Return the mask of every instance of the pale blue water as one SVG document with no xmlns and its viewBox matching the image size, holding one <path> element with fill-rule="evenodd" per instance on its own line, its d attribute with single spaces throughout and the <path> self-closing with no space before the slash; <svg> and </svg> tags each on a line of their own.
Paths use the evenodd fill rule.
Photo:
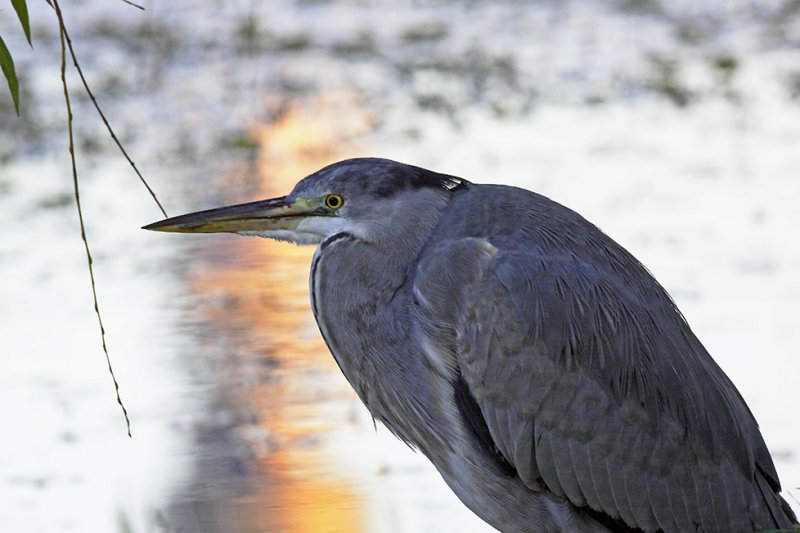
<svg viewBox="0 0 800 533">
<path fill-rule="evenodd" d="M 697 333 L 739 388 L 759 420 L 785 486 L 797 497 L 800 478 L 795 393 L 798 375 L 800 286 L 799 208 L 800 196 L 800 14 L 792 2 L 424 2 L 416 4 L 323 1 L 145 3 L 144 14 L 120 2 L 86 1 L 63 6 L 84 68 L 113 125 L 171 214 L 286 192 L 291 182 L 331 160 L 352 155 L 381 155 L 484 181 L 511 183 L 532 188 L 580 211 L 636 254 L 672 293 Z M 14 54 L 23 88 L 23 117 L 11 115 L 8 96 L 0 90 L 0 366 L 0 418 L 4 423 L 0 470 L 0 531 L 300 531 L 317 528 L 402 532 L 488 530 L 456 501 L 426 462 L 373 427 L 318 343 L 304 292 L 305 260 L 291 249 L 227 236 L 201 239 L 149 234 L 138 229 L 160 214 L 119 156 L 71 74 L 83 198 L 111 354 L 133 422 L 134 439 L 128 441 L 102 357 L 75 214 L 64 137 L 56 27 L 48 7 L 31 5 L 35 49 L 28 51 L 8 9 L 0 13 L 0 32 Z M 269 292 L 274 281 L 286 291 Z"/>
</svg>

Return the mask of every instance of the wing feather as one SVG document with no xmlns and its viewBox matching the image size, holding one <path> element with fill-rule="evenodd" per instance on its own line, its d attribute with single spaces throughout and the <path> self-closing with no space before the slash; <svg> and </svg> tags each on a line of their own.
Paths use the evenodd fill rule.
<svg viewBox="0 0 800 533">
<path fill-rule="evenodd" d="M 696 523 L 692 520 L 691 515 L 690 499 L 688 494 L 689 488 L 688 482 L 684 481 L 678 484 L 676 490 L 671 490 L 663 491 L 670 488 L 669 486 L 663 487 L 661 491 L 677 493 L 681 499 L 675 502 L 675 506 L 671 508 L 674 513 L 678 527 L 677 531 L 691 531 L 696 529 Z M 663 484 L 666 485 L 666 480 L 662 479 Z M 662 523 L 662 527 L 667 531 L 666 527 Z"/>
<path fill-rule="evenodd" d="M 552 455 L 556 473 L 565 495 L 570 502 L 577 506 L 582 507 L 586 505 L 586 500 L 581 490 L 573 468 L 571 455 L 569 441 L 560 447 L 552 446 Z M 548 439 L 552 441 L 556 439 Z"/>
<path fill-rule="evenodd" d="M 641 470 L 637 468 L 634 461 L 623 466 L 622 471 L 624 475 L 626 493 L 631 510 L 634 516 L 634 523 L 641 529 L 647 531 L 655 531 L 659 528 L 652 511 L 652 504 L 647 491 L 646 476 L 641 475 Z M 637 451 L 633 448 L 630 455 L 635 458 L 637 457 Z"/>
<path fill-rule="evenodd" d="M 655 522 L 661 525 L 660 527 L 668 531 L 682 530 L 684 531 L 688 530 L 688 524 L 682 529 L 678 524 L 678 520 L 676 516 L 675 506 L 672 504 L 670 492 L 663 486 L 664 480 L 650 477 L 644 477 L 647 496 L 651 502 L 657 502 L 651 507 Z"/>
<path fill-rule="evenodd" d="M 541 475 L 535 462 L 533 446 L 534 440 L 534 426 L 532 420 L 523 420 L 516 435 L 512 437 L 512 447 L 509 454 L 509 462 L 515 466 L 521 479 L 530 481 L 539 479 Z"/>
<path fill-rule="evenodd" d="M 624 479 L 616 465 L 612 466 L 608 458 L 605 458 L 605 474 L 606 478 L 609 482 L 611 496 L 614 502 L 613 511 L 609 514 L 621 517 L 624 522 L 628 524 L 635 524 L 634 516 L 627 498 Z"/>
<path fill-rule="evenodd" d="M 567 442 L 567 449 L 569 453 L 569 465 L 572 470 L 572 474 L 574 478 L 580 494 L 580 500 L 576 499 L 571 501 L 581 501 L 581 506 L 589 505 L 593 502 L 596 507 L 596 498 L 594 495 L 594 488 L 591 479 L 590 467 L 586 461 L 585 444 L 579 442 L 575 440 L 571 440 Z"/>
<path fill-rule="evenodd" d="M 617 511 L 605 465 L 605 458 L 597 449 L 587 446 L 587 461 L 595 490 L 594 494 L 596 499 L 597 505 L 592 505 L 593 509 L 604 512 L 615 519 L 619 519 L 619 512 Z"/>
<path fill-rule="evenodd" d="M 561 481 L 558 474 L 552 448 L 550 435 L 542 433 L 537 434 L 535 450 L 537 461 L 542 479 L 550 491 L 559 496 L 565 496 L 565 491 L 561 485 Z"/>
<path fill-rule="evenodd" d="M 503 247 L 518 238 L 509 236 L 489 240 L 469 237 L 438 246 L 435 261 L 421 260 L 414 290 L 422 294 L 448 294 L 448 298 L 425 298 L 447 304 L 423 307 L 428 320 L 451 335 L 454 362 L 473 395 L 496 447 L 530 490 L 547 490 L 601 521 L 648 532 L 747 530 L 749 522 L 770 525 L 765 506 L 775 507 L 781 498 L 762 489 L 777 483 L 772 464 L 756 424 L 738 392 L 697 341 L 667 295 L 633 258 L 604 241 L 607 263 L 574 252 Z M 446 276 L 428 274 L 426 270 L 432 263 L 458 266 Z M 763 463 L 763 481 L 757 486 L 752 476 Z M 640 271 L 632 278 L 623 272 L 624 268 Z"/>
</svg>

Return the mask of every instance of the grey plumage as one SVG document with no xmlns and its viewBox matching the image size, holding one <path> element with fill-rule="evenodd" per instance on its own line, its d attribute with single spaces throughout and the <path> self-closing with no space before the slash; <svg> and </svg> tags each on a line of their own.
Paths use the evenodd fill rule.
<svg viewBox="0 0 800 533">
<path fill-rule="evenodd" d="M 320 245 L 312 263 L 310 285 L 313 311 L 327 344 L 349 382 L 375 418 L 429 458 L 462 501 L 492 526 L 507 532 L 600 531 L 749 531 L 792 526 L 796 519 L 781 496 L 777 473 L 753 416 L 732 383 L 706 352 L 666 292 L 634 257 L 580 215 L 538 194 L 512 187 L 483 185 L 386 160 L 358 159 L 337 163 L 302 180 L 290 195 L 266 204 L 186 215 L 147 226 L 168 231 L 233 231 Z M 325 199 L 333 194 L 342 197 L 343 205 L 325 208 Z"/>
</svg>

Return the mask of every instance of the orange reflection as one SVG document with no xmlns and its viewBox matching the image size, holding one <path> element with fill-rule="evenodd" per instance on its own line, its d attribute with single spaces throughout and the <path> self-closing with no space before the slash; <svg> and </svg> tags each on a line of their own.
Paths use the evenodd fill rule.
<svg viewBox="0 0 800 533">
<path fill-rule="evenodd" d="M 283 116 L 274 122 L 254 128 L 253 134 L 258 139 L 261 150 L 259 164 L 264 196 L 272 196 L 284 194 L 301 178 L 327 164 L 343 159 L 356 156 L 362 153 L 360 140 L 373 129 L 373 118 L 362 108 L 355 93 L 346 91 L 324 93 L 312 99 L 295 102 Z"/>
<path fill-rule="evenodd" d="M 254 450 L 262 476 L 257 488 L 242 501 L 248 531 L 317 532 L 356 532 L 364 530 L 359 498 L 346 474 L 330 467 L 338 462 L 332 457 L 326 457 L 319 442 L 330 428 L 321 406 L 337 402 L 352 402 L 353 394 L 342 379 L 320 379 L 320 374 L 340 373 L 316 329 L 309 303 L 308 276 L 313 249 L 251 239 L 225 240 L 224 266 L 214 266 L 192 279 L 192 289 L 208 303 L 204 317 L 214 332 L 216 342 L 223 342 L 226 352 L 233 354 L 236 379 L 246 383 L 234 397 L 234 401 L 258 412 L 257 428 L 269 436 L 267 445 Z M 286 194 L 299 179 L 324 165 L 359 153 L 359 139 L 372 130 L 371 122 L 352 93 L 340 92 L 294 103 L 276 122 L 255 127 L 251 133 L 262 147 L 259 166 L 261 198 Z"/>
</svg>

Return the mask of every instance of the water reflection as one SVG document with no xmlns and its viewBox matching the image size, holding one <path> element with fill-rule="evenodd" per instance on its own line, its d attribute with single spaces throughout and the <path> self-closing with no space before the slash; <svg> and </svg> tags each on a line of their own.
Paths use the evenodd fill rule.
<svg viewBox="0 0 800 533">
<path fill-rule="evenodd" d="M 576 208 L 636 253 L 676 295 L 682 310 L 756 412 L 786 488 L 798 487 L 796 410 L 786 394 L 796 389 L 800 343 L 796 321 L 798 303 L 797 192 L 800 81 L 792 0 L 748 1 L 670 2 L 437 2 L 434 10 L 409 3 L 280 0 L 218 3 L 212 10 L 194 1 L 146 2 L 147 12 L 87 0 L 70 5 L 70 28 L 88 78 L 129 151 L 168 207 L 189 199 L 196 208 L 284 194 L 299 177 L 333 160 L 355 155 L 383 155 L 483 181 L 498 181 L 532 188 Z M 37 47 L 31 52 L 18 25 L 0 25 L 27 92 L 21 118 L 0 120 L 0 210 L 5 230 L 0 246 L 0 337 L 3 341 L 4 448 L 0 456 L 0 531 L 10 531 L 387 531 L 485 531 L 440 482 L 432 467 L 388 437 L 374 452 L 336 450 L 342 441 L 376 443 L 368 420 L 319 342 L 307 305 L 307 251 L 254 239 L 152 235 L 137 229 L 158 213 L 109 141 L 85 98 L 74 99 L 81 179 L 113 361 L 134 421 L 134 440 L 125 438 L 102 364 L 98 366 L 95 318 L 86 302 L 86 272 L 64 167 L 63 94 L 53 80 L 61 50 L 47 4 L 29 2 Z M 177 247 L 195 246 L 182 257 L 190 273 L 169 287 Z M 161 494 L 174 484 L 190 461 L 194 472 L 168 499 Z M 367 110 L 354 94 L 331 87 L 353 86 L 370 104 Z M 6 90 L 0 90 L 0 109 L 11 113 Z M 341 463 L 369 474 L 357 479 Z M 181 321 L 172 316 L 186 300 Z M 763 354 L 755 368 L 751 354 Z"/>
<path fill-rule="evenodd" d="M 202 254 L 207 263 L 187 281 L 199 305 L 198 341 L 205 357 L 218 374 L 217 413 L 225 413 L 214 431 L 198 431 L 199 457 L 193 495 L 178 494 L 171 522 L 204 530 L 305 532 L 340 531 L 363 531 L 362 504 L 353 480 L 337 468 L 335 454 L 326 441 L 332 425 L 343 421 L 330 419 L 332 410 L 344 417 L 354 398 L 319 335 L 309 305 L 308 274 L 314 249 L 232 236 L 204 240 Z M 285 194 L 300 177 L 336 159 L 354 155 L 356 138 L 367 129 L 368 122 L 350 94 L 335 94 L 297 103 L 274 122 L 253 128 L 261 147 L 261 197 Z M 212 474 L 219 491 L 207 486 L 198 491 L 205 474 Z M 231 468 L 218 468 L 227 462 Z"/>
</svg>

